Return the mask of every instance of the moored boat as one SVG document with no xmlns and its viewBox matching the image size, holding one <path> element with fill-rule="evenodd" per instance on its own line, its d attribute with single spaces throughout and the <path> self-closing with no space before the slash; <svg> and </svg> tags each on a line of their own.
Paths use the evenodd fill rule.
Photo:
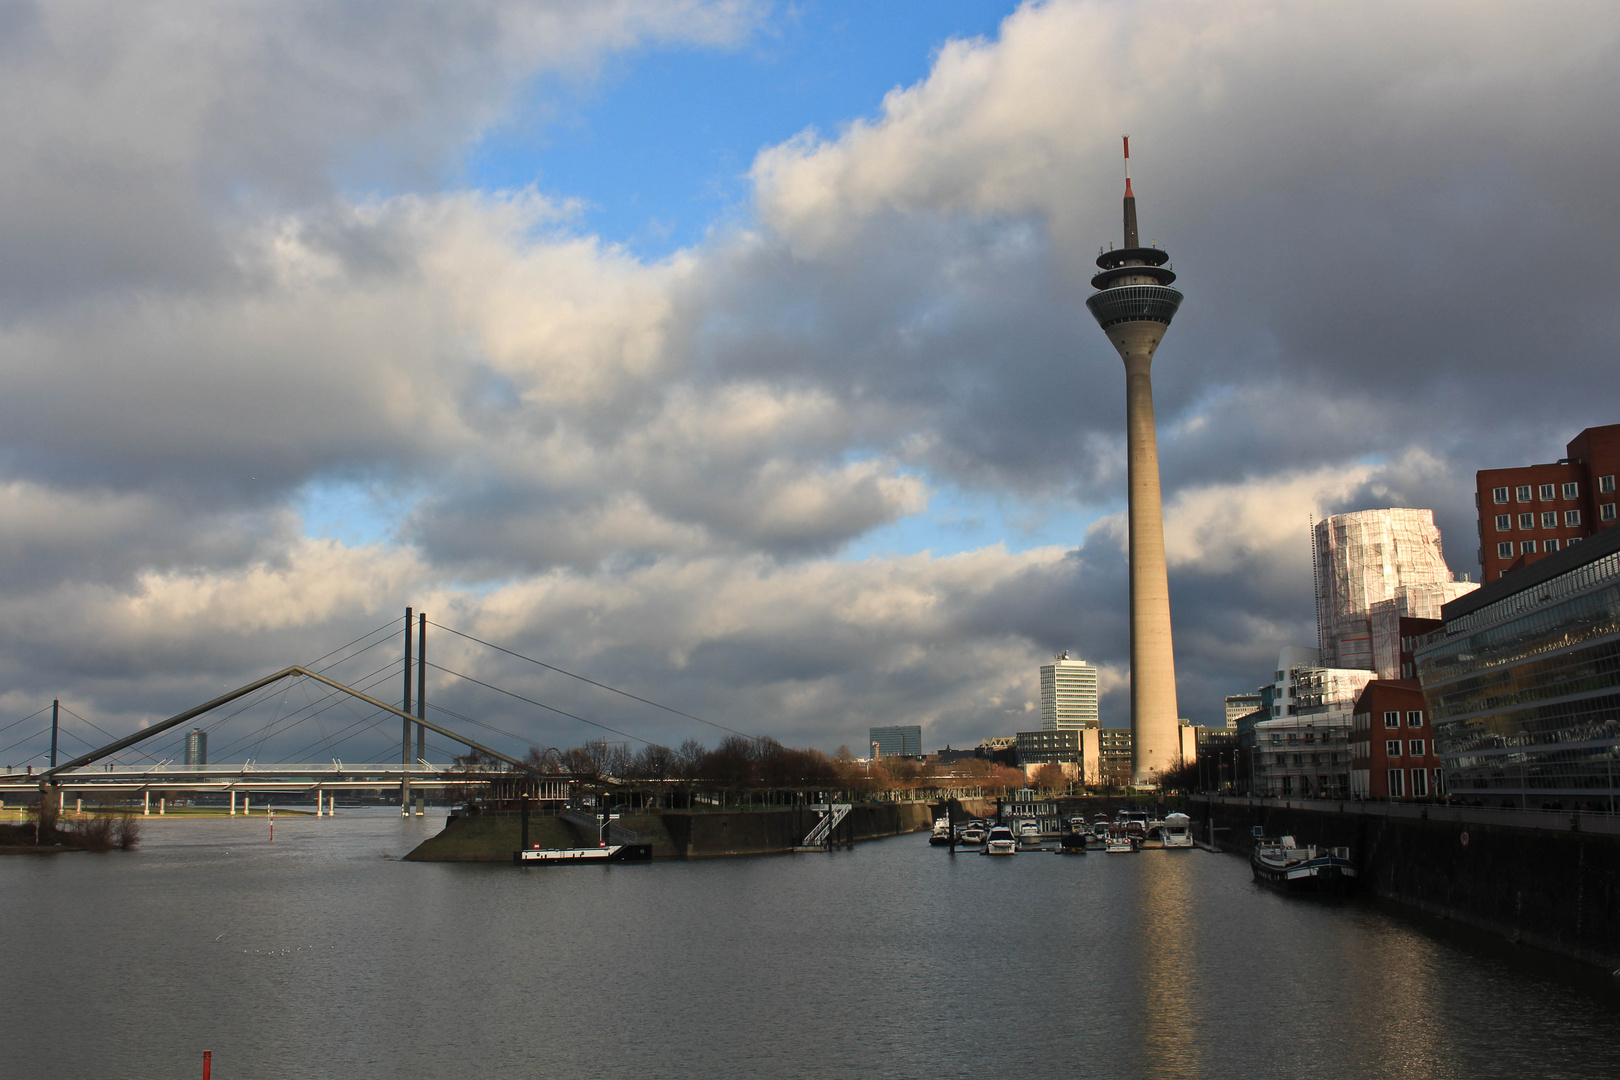
<svg viewBox="0 0 1620 1080">
<path fill-rule="evenodd" d="M 1105 842 L 1105 852 L 1110 853 L 1126 853 L 1138 851 L 1141 844 L 1138 837 L 1126 824 L 1115 824 L 1110 827 Z"/>
<path fill-rule="evenodd" d="M 1343 894 L 1354 890 L 1358 874 L 1346 847 L 1323 848 L 1299 844 L 1294 837 L 1285 835 L 1279 838 L 1256 837 L 1256 847 L 1251 855 L 1251 866 L 1255 880 L 1288 892 L 1323 894 Z"/>
<path fill-rule="evenodd" d="M 1039 826 L 1035 820 L 1026 820 L 1019 821 L 1017 829 L 1017 838 L 1021 843 L 1033 845 L 1040 843 L 1042 839 Z"/>
<path fill-rule="evenodd" d="M 1018 848 L 1018 842 L 1011 829 L 999 825 L 991 828 L 986 836 L 983 849 L 981 853 L 987 855 L 1016 855 Z"/>
<path fill-rule="evenodd" d="M 1193 848 L 1192 825 L 1190 817 L 1184 813 L 1176 812 L 1166 816 L 1160 831 L 1163 847 L 1168 848 Z"/>
<path fill-rule="evenodd" d="M 930 844 L 936 846 L 942 846 L 950 844 L 952 837 L 952 829 L 949 819 L 944 816 L 935 820 L 930 838 Z"/>
<path fill-rule="evenodd" d="M 970 823 L 961 832 L 959 838 L 960 842 L 967 845 L 976 845 L 984 843 L 986 838 L 986 830 L 977 823 Z"/>
</svg>

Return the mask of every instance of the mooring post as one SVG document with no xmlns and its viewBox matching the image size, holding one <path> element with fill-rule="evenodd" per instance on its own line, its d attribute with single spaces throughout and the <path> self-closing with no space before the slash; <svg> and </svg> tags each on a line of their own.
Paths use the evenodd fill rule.
<svg viewBox="0 0 1620 1080">
<path fill-rule="evenodd" d="M 58 759 L 59 700 L 53 698 L 51 733 L 50 765 L 53 770 L 57 765 Z"/>
<path fill-rule="evenodd" d="M 237 810 L 237 792 L 232 788 L 230 795 L 230 816 L 236 816 Z"/>
<path fill-rule="evenodd" d="M 413 609 L 407 606 L 405 614 L 404 659 L 403 673 L 402 712 L 411 713 L 412 701 L 413 623 Z M 409 776 L 411 741 L 411 721 L 406 717 L 402 722 L 402 740 L 401 763 L 402 767 L 401 790 L 401 816 L 409 816 L 411 791 Z"/>
<path fill-rule="evenodd" d="M 520 850 L 529 850 L 530 841 L 531 801 L 526 795 L 521 801 L 521 831 Z"/>
<path fill-rule="evenodd" d="M 210 1080 L 211 1068 L 211 1051 L 205 1050 L 203 1053 L 203 1080 Z"/>
</svg>

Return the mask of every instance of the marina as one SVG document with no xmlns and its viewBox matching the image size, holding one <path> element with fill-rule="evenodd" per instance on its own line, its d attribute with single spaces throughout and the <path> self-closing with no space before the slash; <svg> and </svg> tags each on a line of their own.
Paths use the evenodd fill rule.
<svg viewBox="0 0 1620 1080">
<path fill-rule="evenodd" d="M 216 1077 L 390 1076 L 458 1080 L 476 1051 L 479 1075 L 501 1080 L 542 1075 L 842 1078 L 876 1071 L 905 1080 L 956 1076 L 1252 1078 L 1598 1076 L 1620 1073 L 1620 998 L 1611 979 L 1543 963 L 1531 952 L 1401 917 L 1367 899 L 1305 903 L 1255 883 L 1242 857 L 1145 849 L 1137 858 L 951 858 L 916 832 L 835 852 L 656 862 L 634 868 L 515 873 L 508 866 L 397 861 L 441 824 L 384 810 L 278 818 L 274 844 L 263 819 L 154 819 L 136 852 L 0 862 L 0 902 L 12 915 L 8 971 L 22 985 L 118 987 L 65 1010 L 60 995 L 14 995 L 7 1067 L 18 1075 L 101 1076 L 109 1059 L 130 1077 L 193 1075 L 202 1049 L 211 1049 Z M 1084 1021 L 1030 1003 L 1068 993 L 1079 982 L 1094 1001 Z M 963 1031 L 1032 1023 L 1047 1024 L 1043 1040 L 974 1040 Z M 1388 1004 L 1402 1023 L 1346 1025 L 1344 1011 L 1369 1000 Z M 985 934 L 985 911 L 1015 926 L 1091 927 L 1090 933 Z M 658 1017 L 658 1038 L 625 1037 L 635 1015 Z M 1507 1014 L 1515 1023 L 1479 1040 L 1480 1017 Z M 1288 949 L 1255 949 L 1254 940 L 1290 942 Z M 1297 971 L 1310 971 L 1310 993 L 1299 993 Z"/>
</svg>

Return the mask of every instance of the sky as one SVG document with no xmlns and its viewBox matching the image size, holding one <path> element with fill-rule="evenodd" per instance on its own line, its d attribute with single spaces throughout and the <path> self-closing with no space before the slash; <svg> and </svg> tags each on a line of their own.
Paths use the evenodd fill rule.
<svg viewBox="0 0 1620 1080">
<path fill-rule="evenodd" d="M 1313 516 L 1388 505 L 1433 508 L 1453 571 L 1477 574 L 1473 472 L 1555 458 L 1582 427 L 1618 421 L 1614 388 L 1620 10 L 1607 3 L 1457 3 L 779 2 L 732 0 L 150 3 L 0 1 L 0 374 L 0 764 L 39 761 L 36 711 L 61 698 L 82 741 L 135 730 L 282 666 L 322 656 L 417 607 L 442 624 L 730 728 L 831 751 L 880 724 L 921 723 L 929 749 L 1037 726 L 1037 665 L 1061 648 L 1100 665 L 1105 724 L 1128 716 L 1122 368 L 1084 307 L 1093 257 L 1120 234 L 1120 134 L 1130 133 L 1143 234 L 1169 250 L 1187 299 L 1154 365 L 1181 714 L 1218 723 L 1224 694 L 1253 690 L 1283 645 L 1314 641 L 1308 526 Z M 647 741 L 715 740 L 723 732 L 435 631 L 437 663 Z M 576 744 L 602 730 L 434 670 L 429 701 L 499 730 L 502 748 Z M 388 733 L 362 724 L 311 753 L 386 758 Z M 387 687 L 393 644 L 355 658 L 345 677 Z"/>
</svg>

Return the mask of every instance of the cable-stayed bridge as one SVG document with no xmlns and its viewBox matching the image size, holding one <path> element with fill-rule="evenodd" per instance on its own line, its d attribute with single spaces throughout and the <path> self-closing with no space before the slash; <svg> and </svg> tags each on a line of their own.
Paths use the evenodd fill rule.
<svg viewBox="0 0 1620 1080">
<path fill-rule="evenodd" d="M 57 796 L 121 801 L 150 792 L 228 797 L 231 808 L 257 794 L 294 793 L 326 806 L 336 794 L 397 787 L 402 811 L 409 812 L 413 791 L 420 814 L 423 788 L 449 793 L 478 787 L 546 801 L 566 799 L 573 778 L 562 770 L 554 751 L 521 759 L 490 744 L 491 735 L 468 736 L 467 728 L 483 728 L 509 745 L 527 739 L 427 699 L 429 668 L 442 676 L 441 686 L 455 679 L 621 738 L 651 744 L 648 740 L 427 659 L 426 640 L 430 624 L 463 641 L 680 717 L 738 735 L 745 734 L 448 627 L 407 610 L 402 630 L 396 619 L 309 663 L 286 667 L 120 738 L 58 702 L 0 728 L 0 737 L 49 711 L 49 724 L 0 749 L 0 754 L 25 745 L 37 748 L 21 764 L 8 766 L 0 777 L 0 800 L 15 804 L 50 789 Z M 372 650 L 404 637 L 403 655 L 349 676 Z M 387 724 L 398 722 L 399 761 L 377 760 L 377 740 L 387 746 Z M 319 736 L 268 761 L 267 747 L 286 744 L 297 733 Z M 381 698 L 387 682 L 401 677 L 399 703 Z M 61 739 L 75 739 L 85 750 L 68 759 Z M 86 729 L 107 737 L 105 743 L 85 738 Z M 347 761 L 344 749 L 360 751 Z M 48 731 L 49 752 L 40 744 Z"/>
</svg>

